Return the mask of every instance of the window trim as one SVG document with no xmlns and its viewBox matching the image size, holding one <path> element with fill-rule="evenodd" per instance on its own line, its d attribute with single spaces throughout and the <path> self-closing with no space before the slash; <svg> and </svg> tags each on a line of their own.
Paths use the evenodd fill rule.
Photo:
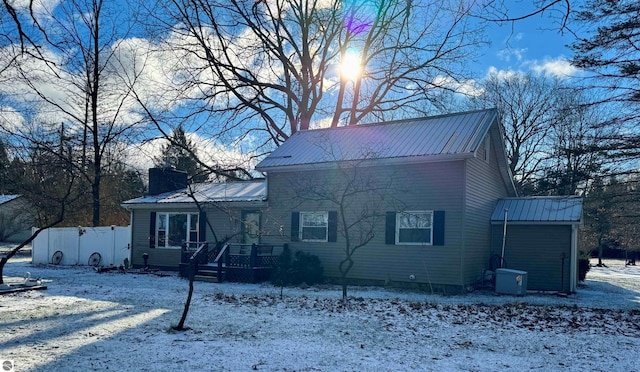
<svg viewBox="0 0 640 372">
<path fill-rule="evenodd" d="M 411 211 L 406 211 L 396 212 L 395 221 L 395 245 L 403 245 L 426 246 L 430 246 L 434 245 L 434 210 L 413 210 Z M 430 214 L 430 226 L 427 228 L 430 230 L 429 235 L 429 242 L 401 242 L 400 239 L 400 219 L 403 214 Z M 414 229 L 420 229 L 419 227 Z M 426 227 L 421 229 L 427 229 Z"/>
<path fill-rule="evenodd" d="M 324 243 L 329 242 L 329 211 L 313 211 L 315 212 L 307 211 L 300 211 L 299 214 L 299 221 L 298 238 L 300 242 L 317 243 Z M 305 226 L 303 223 L 305 215 L 319 215 L 319 213 L 323 215 L 326 222 L 325 229 L 325 239 L 303 239 L 304 233 L 303 233 Z M 311 227 L 310 225 L 306 227 Z"/>
<path fill-rule="evenodd" d="M 155 248 L 162 249 L 182 249 L 182 244 L 177 246 L 171 245 L 167 245 L 168 241 L 167 237 L 170 233 L 169 226 L 169 220 L 171 216 L 182 215 L 186 215 L 187 219 L 186 221 L 187 227 L 186 236 L 183 237 L 182 242 L 191 243 L 189 239 L 192 232 L 196 232 L 196 239 L 200 239 L 201 235 L 200 226 L 200 221 L 201 215 L 197 212 L 156 212 L 155 229 Z M 165 229 L 163 231 L 165 232 L 164 245 L 160 245 L 161 241 L 159 235 L 161 225 L 160 221 L 163 216 L 167 219 L 164 222 Z M 190 229 L 193 226 L 192 219 L 194 215 L 197 220 L 195 224 L 195 230 Z"/>
</svg>

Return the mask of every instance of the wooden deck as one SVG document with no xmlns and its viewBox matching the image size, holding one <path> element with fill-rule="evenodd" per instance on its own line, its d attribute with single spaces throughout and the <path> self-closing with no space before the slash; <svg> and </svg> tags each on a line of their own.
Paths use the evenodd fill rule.
<svg viewBox="0 0 640 372">
<path fill-rule="evenodd" d="M 200 243 L 198 249 L 183 249 L 182 261 L 180 265 L 180 275 L 186 278 L 190 258 L 194 258 L 197 264 L 194 280 L 213 282 L 221 282 L 225 281 L 236 282 L 255 283 L 269 280 L 271 273 L 278 262 L 279 256 L 274 254 L 274 245 L 260 245 L 235 244 L 229 243 L 210 249 L 206 243 Z"/>
</svg>

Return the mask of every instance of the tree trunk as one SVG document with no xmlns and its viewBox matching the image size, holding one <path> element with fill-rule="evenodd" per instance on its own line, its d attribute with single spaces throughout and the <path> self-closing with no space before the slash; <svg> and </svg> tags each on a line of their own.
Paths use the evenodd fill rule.
<svg viewBox="0 0 640 372">
<path fill-rule="evenodd" d="M 100 174 L 96 174 L 93 181 L 92 186 L 92 204 L 93 216 L 92 223 L 94 227 L 100 226 L 100 216 L 101 212 L 100 199 L 100 188 L 101 178 Z M 99 172 L 99 170 L 97 169 L 94 171 Z"/>
<path fill-rule="evenodd" d="M 342 297 L 343 301 L 346 301 L 347 299 L 347 281 L 346 277 L 343 277 L 342 280 Z"/>
<path fill-rule="evenodd" d="M 603 253 L 603 248 L 602 239 L 601 236 L 598 240 L 598 262 L 597 266 L 599 267 L 603 267 L 604 265 L 602 261 Z"/>
<path fill-rule="evenodd" d="M 175 330 L 182 331 L 188 329 L 184 327 L 185 322 L 190 308 L 190 305 L 194 288 L 194 283 L 195 273 L 197 268 L 197 264 L 196 259 L 191 258 L 189 263 L 188 270 L 189 290 L 188 295 L 183 311 L 183 313 L 179 322 L 177 325 L 171 328 Z"/>
</svg>

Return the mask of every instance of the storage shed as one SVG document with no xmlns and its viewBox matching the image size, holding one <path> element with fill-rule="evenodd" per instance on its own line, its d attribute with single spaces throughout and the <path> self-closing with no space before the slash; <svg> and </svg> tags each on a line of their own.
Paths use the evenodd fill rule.
<svg viewBox="0 0 640 372">
<path fill-rule="evenodd" d="M 567 293 L 576 291 L 578 276 L 578 231 L 582 223 L 582 198 L 573 196 L 563 197 L 527 197 L 505 198 L 499 200 L 491 218 L 492 232 L 491 253 L 502 257 L 504 267 L 528 272 L 528 289 L 532 290 L 555 291 Z"/>
<path fill-rule="evenodd" d="M 0 241 L 20 243 L 29 238 L 31 234 L 31 228 L 34 223 L 34 218 L 31 213 L 30 205 L 26 198 L 20 195 L 0 195 Z"/>
</svg>

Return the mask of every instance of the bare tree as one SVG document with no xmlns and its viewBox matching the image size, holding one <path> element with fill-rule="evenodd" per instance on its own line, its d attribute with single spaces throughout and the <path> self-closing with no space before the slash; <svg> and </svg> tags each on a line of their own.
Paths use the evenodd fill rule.
<svg viewBox="0 0 640 372">
<path fill-rule="evenodd" d="M 77 156 L 69 159 L 69 163 L 82 178 L 91 193 L 92 224 L 97 227 L 101 222 L 101 197 L 103 176 L 111 164 L 117 145 L 127 142 L 131 131 L 139 125 L 138 119 L 129 115 L 130 103 L 129 93 L 117 79 L 118 42 L 128 35 L 133 23 L 132 19 L 122 20 L 127 13 L 122 11 L 121 6 L 100 0 L 73 0 L 58 4 L 55 9 L 41 9 L 47 33 L 40 46 L 34 49 L 44 50 L 49 60 L 33 58 L 17 49 L 12 51 L 21 57 L 14 60 L 11 70 L 6 70 L 23 89 L 15 88 L 13 102 L 28 120 L 39 123 L 35 127 L 15 126 L 3 128 L 12 136 L 38 144 L 43 151 L 48 151 L 39 141 L 39 134 L 44 130 L 62 127 L 63 137 L 67 138 Z M 54 149 L 49 149 L 52 156 L 56 156 Z"/>
<path fill-rule="evenodd" d="M 555 124 L 560 103 L 560 84 L 558 80 L 529 73 L 525 74 L 515 72 L 505 75 L 494 74 L 488 77 L 482 86 L 483 94 L 471 100 L 474 107 L 497 107 L 505 130 L 506 149 L 510 167 L 518 193 L 525 193 L 530 192 L 534 182 L 540 177 L 545 158 L 543 151 L 548 149 L 549 140 L 548 135 Z"/>
<path fill-rule="evenodd" d="M 542 167 L 544 174 L 537 180 L 535 192 L 556 195 L 566 195 L 583 194 L 588 191 L 593 180 L 611 171 L 605 152 L 599 150 L 600 146 L 600 141 L 608 135 L 608 129 L 600 125 L 608 116 L 597 107 L 584 104 L 590 100 L 583 93 L 569 86 L 562 89 L 558 94 L 558 106 L 554 111 L 555 118 L 548 134 L 548 147 L 540 149 L 544 156 L 545 160 Z"/>
<path fill-rule="evenodd" d="M 434 90 L 447 89 L 449 82 L 465 79 L 463 63 L 480 43 L 481 34 L 468 17 L 473 1 L 426 1 L 400 2 L 383 0 L 345 2 L 334 0 L 325 1 L 293 0 L 259 1 L 251 0 L 229 1 L 174 0 L 153 8 L 158 20 L 171 26 L 172 37 L 165 40 L 179 56 L 183 91 L 188 92 L 209 111 L 221 116 L 221 120 L 209 124 L 211 132 L 231 134 L 238 138 L 256 130 L 266 134 L 266 144 L 279 144 L 297 131 L 309 129 L 321 124 L 336 126 L 424 112 Z M 358 73 L 350 78 L 339 70 L 341 66 L 352 66 Z"/>
<path fill-rule="evenodd" d="M 383 149 L 375 150 L 365 150 L 359 161 L 343 161 L 332 145 L 328 140 L 318 143 L 333 164 L 331 168 L 320 173 L 312 172 L 306 175 L 298 175 L 290 181 L 292 194 L 300 204 L 313 209 L 335 211 L 335 216 L 329 211 L 327 225 L 335 224 L 337 233 L 342 239 L 341 245 L 344 253 L 338 267 L 342 289 L 342 297 L 346 300 L 350 273 L 356 262 L 356 254 L 372 240 L 380 231 L 384 231 L 385 214 L 394 203 L 395 178 L 366 165 L 369 160 L 378 157 Z M 330 242 L 334 238 L 329 237 Z M 336 221 L 330 220 L 335 217 Z"/>
<path fill-rule="evenodd" d="M 481 8 L 482 10 L 477 16 L 488 21 L 500 23 L 513 23 L 537 16 L 541 16 L 546 14 L 556 19 L 559 30 L 563 30 L 569 22 L 572 10 L 572 1 L 568 0 L 536 0 L 526 3 L 519 3 L 516 7 L 512 2 L 503 0 L 483 0 Z"/>
<path fill-rule="evenodd" d="M 14 159 L 13 164 L 9 171 L 12 182 L 16 182 L 11 186 L 20 190 L 22 196 L 28 200 L 36 224 L 40 227 L 26 240 L 0 257 L 0 284 L 3 284 L 3 271 L 5 264 L 23 248 L 32 242 L 40 232 L 48 228 L 56 226 L 64 221 L 68 210 L 73 208 L 74 204 L 78 202 L 76 176 L 68 162 L 61 162 L 58 157 L 54 158 L 49 157 L 47 153 L 40 151 L 36 148 L 31 148 L 26 152 L 18 153 L 13 151 Z M 61 155 L 65 152 L 64 148 L 59 149 Z"/>
<path fill-rule="evenodd" d="M 620 176 L 605 176 L 595 179 L 586 194 L 585 203 L 585 219 L 586 223 L 582 238 L 583 247 L 589 249 L 597 249 L 598 255 L 598 266 L 603 266 L 604 249 L 608 247 L 617 248 L 621 246 L 632 246 L 637 243 L 637 222 L 640 215 L 638 211 L 638 179 L 636 175 L 622 175 Z"/>
</svg>

